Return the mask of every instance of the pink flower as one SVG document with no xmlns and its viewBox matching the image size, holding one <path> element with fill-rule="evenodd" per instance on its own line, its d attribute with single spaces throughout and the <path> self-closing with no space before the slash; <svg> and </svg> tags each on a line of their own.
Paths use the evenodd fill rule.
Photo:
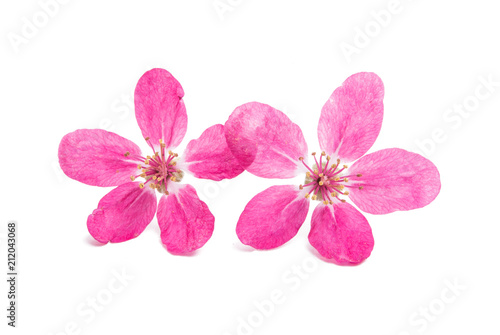
<svg viewBox="0 0 500 335">
<path fill-rule="evenodd" d="M 180 254 L 191 252 L 203 246 L 211 237 L 214 227 L 214 217 L 204 202 L 200 200 L 194 188 L 188 184 L 179 184 L 185 172 L 190 172 L 196 177 L 219 181 L 225 178 L 233 178 L 240 174 L 243 170 L 231 153 L 226 144 L 223 125 L 218 124 L 206 129 L 198 139 L 190 141 L 183 156 L 179 158 L 177 154 L 172 152 L 181 142 L 187 130 L 187 114 L 182 98 L 184 93 L 180 84 L 168 71 L 161 69 L 154 69 L 145 73 L 140 79 L 135 90 L 135 104 L 136 118 L 144 138 L 153 151 L 151 156 L 143 157 L 140 149 L 136 144 L 114 133 L 97 129 L 80 129 L 66 135 L 61 141 L 59 148 L 59 161 L 62 169 L 66 175 L 85 184 L 97 186 L 118 186 L 102 198 L 96 210 L 88 217 L 87 226 L 90 233 L 100 243 L 127 241 L 141 234 L 157 212 L 158 221 L 161 231 L 161 239 L 170 253 Z M 162 194 L 157 207 L 156 192 Z M 141 182 L 135 181 L 136 177 L 144 180 Z"/>
<path fill-rule="evenodd" d="M 225 124 L 225 134 L 229 147 L 242 166 L 252 174 L 266 178 L 291 178 L 305 172 L 305 181 L 303 185 L 273 186 L 258 194 L 247 204 L 237 223 L 236 231 L 241 242 L 257 249 L 271 249 L 282 245 L 295 236 L 307 216 L 310 200 L 321 201 L 313 212 L 309 241 L 321 256 L 340 264 L 357 264 L 369 257 L 374 245 L 372 231 L 365 217 L 344 199 L 346 195 L 362 211 L 373 214 L 382 214 L 424 207 L 434 200 L 440 190 L 440 178 L 438 170 L 431 162 L 420 155 L 396 148 L 382 150 L 363 156 L 371 147 L 380 132 L 383 116 L 383 104 L 384 88 L 381 79 L 373 73 L 358 73 L 348 78 L 343 85 L 335 90 L 322 109 L 318 127 L 319 146 L 323 151 L 317 159 L 315 152 L 312 166 L 307 163 L 307 146 L 300 128 L 281 112 L 267 105 L 254 102 L 237 107 Z M 345 165 L 354 162 L 350 167 Z"/>
</svg>

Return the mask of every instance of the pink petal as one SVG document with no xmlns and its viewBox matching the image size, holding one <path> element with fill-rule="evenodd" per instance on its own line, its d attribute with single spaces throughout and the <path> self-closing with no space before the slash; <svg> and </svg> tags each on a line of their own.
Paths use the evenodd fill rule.
<svg viewBox="0 0 500 335">
<path fill-rule="evenodd" d="M 350 198 L 361 210 L 373 214 L 385 214 L 400 210 L 409 210 L 426 206 L 435 199 L 440 190 L 440 175 L 434 164 L 420 155 L 400 149 L 394 148 L 377 151 L 363 157 L 353 164 L 349 170 L 349 174 L 363 174 L 360 178 L 354 177 L 350 180 L 358 186 L 362 186 L 361 191 L 356 187 L 350 190 Z"/>
<path fill-rule="evenodd" d="M 337 88 L 323 107 L 318 126 L 318 136 L 321 149 L 345 162 L 350 162 L 356 160 L 368 151 L 376 140 L 381 128 L 383 117 L 383 107 L 384 87 L 380 78 L 374 73 L 361 72 L 350 76 L 341 87 Z"/>
<path fill-rule="evenodd" d="M 190 141 L 185 151 L 182 161 L 178 164 L 181 169 L 185 165 L 187 170 L 198 178 L 210 179 L 218 181 L 225 179 L 230 179 L 235 177 L 244 171 L 237 160 L 233 155 L 228 147 L 224 133 L 224 125 L 217 124 L 207 129 L 206 129 L 198 139 Z"/>
<path fill-rule="evenodd" d="M 165 143 L 167 149 L 172 149 L 178 146 L 182 140 L 187 130 L 187 115 L 185 106 L 182 100 L 184 92 L 179 82 L 167 71 L 163 69 L 155 68 L 145 73 L 139 80 L 135 90 L 135 106 L 136 118 L 144 138 L 149 137 L 152 144 L 157 151 L 159 148 L 159 140 L 162 139 Z"/>
<path fill-rule="evenodd" d="M 148 187 L 140 188 L 138 182 L 130 182 L 121 185 L 114 189 L 103 197 L 99 202 L 98 206 L 88 218 L 87 222 L 87 226 L 90 233 L 96 240 L 102 243 L 113 242 L 121 242 L 129 240 L 136 237 L 141 234 L 154 217 L 156 210 L 156 197 L 155 192 Z"/>
<path fill-rule="evenodd" d="M 80 129 L 68 134 L 64 136 L 60 143 L 58 153 L 60 166 L 66 175 L 71 178 L 86 184 L 96 186 L 116 186 L 128 181 L 130 181 L 130 176 L 136 174 L 138 161 L 133 157 L 142 155 L 139 147 L 132 142 L 114 133 L 98 129 Z M 130 155 L 124 156 L 128 151 Z"/>
<path fill-rule="evenodd" d="M 309 240 L 312 246 L 324 257 L 328 259 L 332 259 L 338 263 L 343 264 L 348 263 L 353 264 L 357 264 L 369 257 L 374 246 L 374 241 L 371 228 L 365 217 L 356 209 L 351 205 L 347 203 L 336 203 L 333 205 L 318 205 L 313 212 L 311 230 L 309 234 Z"/>
<path fill-rule="evenodd" d="M 290 178 L 296 176 L 299 171 L 299 157 L 307 155 L 307 146 L 300 127 L 293 123 L 286 115 L 270 106 L 255 102 L 251 102 L 236 108 L 229 118 L 225 125 L 225 132 L 228 145 L 233 154 L 247 171 L 258 176 L 268 178 Z"/>
<path fill-rule="evenodd" d="M 205 203 L 198 198 L 196 191 L 192 186 L 187 185 L 180 185 L 177 191 L 161 198 L 159 204 L 157 216 L 161 232 L 161 238 L 168 251 L 175 254 L 185 254 L 200 248 L 209 240 L 214 229 L 214 217 Z"/>
<path fill-rule="evenodd" d="M 294 237 L 305 220 L 308 212 L 309 204 L 309 200 L 305 198 L 303 192 L 300 191 L 297 186 L 289 185 L 273 186 L 258 194 L 248 203 L 240 217 L 236 228 L 236 232 L 240 240 L 244 244 L 249 245 L 257 249 L 271 249 L 282 245 Z"/>
</svg>

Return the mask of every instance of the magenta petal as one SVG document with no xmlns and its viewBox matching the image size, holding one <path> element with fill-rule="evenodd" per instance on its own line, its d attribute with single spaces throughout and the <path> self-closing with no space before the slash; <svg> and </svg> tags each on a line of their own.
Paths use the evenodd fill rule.
<svg viewBox="0 0 500 335">
<path fill-rule="evenodd" d="M 271 249 L 282 245 L 295 236 L 306 218 L 309 206 L 309 200 L 305 198 L 303 193 L 299 190 L 297 186 L 289 185 L 273 186 L 258 194 L 248 203 L 240 217 L 236 229 L 237 235 L 242 243 L 253 247 L 257 249 Z"/>
<path fill-rule="evenodd" d="M 132 157 L 142 155 L 139 147 L 132 142 L 114 133 L 98 129 L 80 129 L 68 134 L 64 136 L 60 143 L 58 152 L 59 162 L 62 169 L 67 176 L 86 184 L 96 186 L 116 186 L 131 180 L 129 176 L 137 174 L 137 161 Z M 127 152 L 131 155 L 125 156 Z"/>
<path fill-rule="evenodd" d="M 332 206 L 320 204 L 315 209 L 312 216 L 311 229 L 308 237 L 311 244 L 322 256 L 328 259 L 332 259 L 341 264 L 346 263 L 357 264 L 369 257 L 374 246 L 374 241 L 371 228 L 365 217 L 356 209 L 351 205 L 347 203 L 337 203 Z"/>
<path fill-rule="evenodd" d="M 185 165 L 187 170 L 198 178 L 210 179 L 218 181 L 225 179 L 230 179 L 235 177 L 244 171 L 237 160 L 233 155 L 228 147 L 224 133 L 224 125 L 217 124 L 207 129 L 206 129 L 198 139 L 190 141 L 185 151 L 183 158 L 178 164 L 181 169 Z"/>
<path fill-rule="evenodd" d="M 363 186 L 361 190 L 356 187 L 351 189 L 349 197 L 361 210 L 373 214 L 385 214 L 400 210 L 409 210 L 424 207 L 434 200 L 438 194 L 441 186 L 439 172 L 433 163 L 420 155 L 400 149 L 395 148 L 378 151 L 365 156 L 355 162 L 349 170 L 349 174 L 362 174 L 362 177 L 352 177 L 352 181 L 357 186 Z"/>
<path fill-rule="evenodd" d="M 179 187 L 176 192 L 161 198 L 159 204 L 157 216 L 159 225 L 161 230 L 161 239 L 169 252 L 176 254 L 183 254 L 191 252 L 202 247 L 210 238 L 214 229 L 214 217 L 205 203 L 198 198 L 196 191 L 192 186 L 186 184 Z"/>
<path fill-rule="evenodd" d="M 136 118 L 144 138 L 149 137 L 155 149 L 159 149 L 159 140 L 162 139 L 165 143 L 167 149 L 172 149 L 179 145 L 185 135 L 187 128 L 187 115 L 185 106 L 182 100 L 184 92 L 179 82 L 167 71 L 163 69 L 155 68 L 145 73 L 139 80 L 135 90 L 135 108 Z"/>
<path fill-rule="evenodd" d="M 380 78 L 374 73 L 361 72 L 350 76 L 341 87 L 337 88 L 323 107 L 318 126 L 318 136 L 321 149 L 339 158 L 344 162 L 350 162 L 359 158 L 369 150 L 375 141 L 380 131 L 383 119 L 383 107 L 384 87 Z"/>
<path fill-rule="evenodd" d="M 87 222 L 87 226 L 90 233 L 96 240 L 102 243 L 113 242 L 121 242 L 129 240 L 136 237 L 141 234 L 154 217 L 156 210 L 156 197 L 155 192 L 148 187 L 140 188 L 138 182 L 130 182 L 121 185 L 114 189 L 103 197 L 99 202 L 98 206 L 88 218 Z"/>
<path fill-rule="evenodd" d="M 229 118 L 225 125 L 225 132 L 228 145 L 234 155 L 239 161 L 242 167 L 251 173 L 261 177 L 270 178 L 290 178 L 296 176 L 298 172 L 299 157 L 307 155 L 307 146 L 300 127 L 295 124 L 283 113 L 267 105 L 255 102 L 251 102 L 236 108 Z"/>
</svg>

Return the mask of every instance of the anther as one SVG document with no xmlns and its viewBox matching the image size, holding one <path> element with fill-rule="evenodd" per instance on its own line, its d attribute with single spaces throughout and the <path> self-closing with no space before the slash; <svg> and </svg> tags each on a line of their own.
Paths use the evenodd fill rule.
<svg viewBox="0 0 500 335">
<path fill-rule="evenodd" d="M 332 157 L 328 156 L 325 158 L 329 161 L 331 158 Z"/>
<path fill-rule="evenodd" d="M 316 152 L 312 152 L 312 156 L 315 156 L 316 154 Z"/>
<path fill-rule="evenodd" d="M 148 141 L 149 141 L 150 137 L 145 137 L 145 140 Z"/>
<path fill-rule="evenodd" d="M 130 155 L 131 154 L 127 151 L 124 155 L 126 157 Z"/>
<path fill-rule="evenodd" d="M 144 184 L 142 183 L 140 183 L 139 186 L 142 190 L 144 188 Z"/>
<path fill-rule="evenodd" d="M 363 186 L 361 186 L 360 185 L 359 190 L 362 190 L 363 188 Z"/>
<path fill-rule="evenodd" d="M 303 189 L 303 185 L 299 185 L 299 189 L 302 190 Z"/>
<path fill-rule="evenodd" d="M 323 181 L 320 181 L 319 184 L 321 186 L 325 185 L 324 184 Z"/>
<path fill-rule="evenodd" d="M 305 198 L 309 198 L 310 196 L 309 192 L 308 194 L 307 192 L 305 195 Z"/>
<path fill-rule="evenodd" d="M 299 161 L 303 161 L 305 159 L 303 157 L 299 157 Z"/>
<path fill-rule="evenodd" d="M 130 178 L 133 182 L 135 180 L 135 176 L 130 176 Z"/>
<path fill-rule="evenodd" d="M 348 165 L 343 165 L 343 168 L 347 169 L 348 167 Z"/>
<path fill-rule="evenodd" d="M 142 167 L 143 166 L 139 165 L 138 164 L 137 169 L 142 169 Z"/>
<path fill-rule="evenodd" d="M 155 189 L 156 188 L 156 184 L 150 184 L 148 185 L 152 188 L 150 189 Z"/>
<path fill-rule="evenodd" d="M 348 194 L 349 196 L 349 192 L 347 191 L 346 190 L 343 194 L 347 196 Z"/>
<path fill-rule="evenodd" d="M 320 172 L 319 177 L 323 177 L 324 175 L 325 174 L 321 173 Z"/>
<path fill-rule="evenodd" d="M 323 156 L 327 156 L 326 155 L 325 151 L 322 151 L 321 155 Z"/>
<path fill-rule="evenodd" d="M 328 205 L 328 201 L 324 200 L 323 203 L 324 205 Z"/>
<path fill-rule="evenodd" d="M 358 174 L 355 176 L 359 177 L 362 177 L 362 174 Z"/>
<path fill-rule="evenodd" d="M 314 195 L 310 198 L 313 200 L 317 200 L 317 196 L 315 195 Z"/>
<path fill-rule="evenodd" d="M 344 182 L 348 182 L 349 181 L 348 178 L 344 178 Z"/>
<path fill-rule="evenodd" d="M 308 172 L 306 172 L 306 176 L 309 177 L 311 176 L 311 174 L 308 170 Z"/>
<path fill-rule="evenodd" d="M 347 201 L 345 199 L 341 199 L 341 202 L 344 203 Z"/>
</svg>

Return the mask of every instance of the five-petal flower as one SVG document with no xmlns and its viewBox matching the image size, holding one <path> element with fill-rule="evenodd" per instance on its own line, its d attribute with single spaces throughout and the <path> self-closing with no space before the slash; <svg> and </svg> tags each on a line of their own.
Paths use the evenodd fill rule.
<svg viewBox="0 0 500 335">
<path fill-rule="evenodd" d="M 200 200 L 194 188 L 188 184 L 179 184 L 185 172 L 192 173 L 195 177 L 219 181 L 237 177 L 243 170 L 227 146 L 223 125 L 217 124 L 205 130 L 199 138 L 188 143 L 184 155 L 180 157 L 172 152 L 181 142 L 187 130 L 187 114 L 183 99 L 184 93 L 180 84 L 167 70 L 153 68 L 141 77 L 135 89 L 135 115 L 143 136 L 152 150 L 151 156 L 144 157 L 136 144 L 114 133 L 98 129 L 81 129 L 64 136 L 60 143 L 58 156 L 61 167 L 66 175 L 85 184 L 104 187 L 118 186 L 100 200 L 98 206 L 88 218 L 87 225 L 90 234 L 101 243 L 126 241 L 136 237 L 143 232 L 156 213 L 161 231 L 161 239 L 170 253 L 181 254 L 191 252 L 203 246 L 211 237 L 214 227 L 214 217 L 204 202 Z M 156 191 L 162 195 L 157 206 Z"/>
<path fill-rule="evenodd" d="M 382 126 L 384 87 L 381 79 L 373 73 L 357 73 L 346 80 L 343 85 L 335 90 L 322 109 L 318 127 L 318 135 L 321 152 L 318 159 L 315 152 L 312 167 L 307 164 L 307 145 L 300 128 L 281 112 L 267 105 L 255 102 L 245 104 L 235 109 L 225 124 L 225 133 L 229 148 L 245 169 L 256 176 L 267 178 L 291 178 L 305 172 L 305 184 L 298 186 L 289 185 L 273 186 L 258 194 L 247 204 L 237 223 L 236 232 L 241 242 L 257 249 L 271 249 L 282 245 L 295 236 L 307 216 L 310 200 L 321 201 L 313 212 L 309 241 L 319 254 L 340 264 L 357 264 L 369 257 L 375 243 L 368 220 L 342 197 L 346 196 L 363 211 L 373 214 L 382 214 L 424 207 L 434 200 L 440 190 L 440 177 L 437 168 L 428 160 L 420 155 L 396 148 L 381 150 L 364 156 L 376 140 Z"/>
</svg>

